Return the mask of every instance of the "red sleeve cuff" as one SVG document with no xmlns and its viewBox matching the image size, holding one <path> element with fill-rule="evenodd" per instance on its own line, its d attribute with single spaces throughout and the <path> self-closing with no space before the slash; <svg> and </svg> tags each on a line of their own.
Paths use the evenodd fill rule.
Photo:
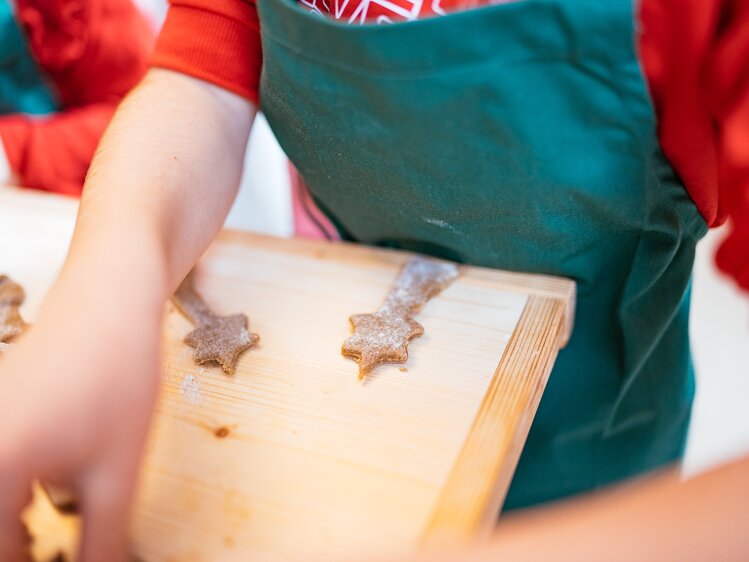
<svg viewBox="0 0 749 562">
<path fill-rule="evenodd" d="M 151 66 L 174 70 L 206 81 L 233 92 L 257 104 L 260 71 L 262 63 L 262 54 L 257 13 L 254 2 L 235 0 L 184 0 L 172 2 L 150 62 Z"/>
</svg>

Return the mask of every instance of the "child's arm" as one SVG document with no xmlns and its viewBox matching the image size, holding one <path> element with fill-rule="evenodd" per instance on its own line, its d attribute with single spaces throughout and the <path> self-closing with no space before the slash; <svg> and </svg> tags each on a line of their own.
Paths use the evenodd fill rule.
<svg viewBox="0 0 749 562">
<path fill-rule="evenodd" d="M 470 562 L 509 560 L 520 562 L 540 561 L 552 559 L 559 562 L 617 562 L 621 561 L 656 562 L 675 560 L 682 562 L 700 562 L 717 559 L 723 562 L 744 561 L 749 553 L 749 534 L 745 531 L 749 517 L 749 456 L 684 482 L 680 481 L 676 470 L 637 484 L 618 488 L 525 515 L 507 518 L 506 523 L 500 523 L 496 543 Z"/>
<path fill-rule="evenodd" d="M 398 559 L 402 562 L 546 562 L 552 560 L 556 562 L 703 562 L 708 561 L 745 562 L 749 551 L 749 535 L 745 529 L 749 517 L 749 456 L 684 482 L 680 481 L 678 470 L 668 471 L 638 483 L 621 485 L 601 492 L 561 502 L 551 506 L 503 516 L 494 537 L 489 542 L 451 549 L 443 545 L 429 553 Z"/>
<path fill-rule="evenodd" d="M 23 538 L 17 515 L 27 500 L 30 481 L 35 476 L 58 485 L 73 486 L 79 494 L 86 525 L 83 549 L 84 562 L 124 560 L 129 501 L 157 387 L 161 313 L 166 299 L 214 237 L 230 207 L 238 185 L 245 148 L 255 110 L 250 102 L 206 83 L 171 72 L 153 70 L 121 106 L 103 140 L 86 185 L 72 245 L 62 273 L 46 299 L 34 328 L 0 362 L 0 549 L 4 560 L 15 561 L 20 557 Z"/>
</svg>

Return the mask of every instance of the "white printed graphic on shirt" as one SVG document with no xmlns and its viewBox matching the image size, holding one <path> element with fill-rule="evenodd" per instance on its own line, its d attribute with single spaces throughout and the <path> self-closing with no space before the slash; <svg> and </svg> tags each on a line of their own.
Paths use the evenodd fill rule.
<svg viewBox="0 0 749 562">
<path fill-rule="evenodd" d="M 443 0 L 362 0 L 356 5 L 357 0 L 332 0 L 333 9 L 331 11 L 330 0 L 298 0 L 312 12 L 322 16 L 331 16 L 338 21 L 343 20 L 350 24 L 373 22 L 380 24 L 386 24 L 405 21 L 411 21 L 425 15 L 433 15 L 442 16 L 447 13 L 442 5 Z M 502 4 L 521 0 L 467 0 L 461 5 L 463 9 L 469 9 L 484 5 Z M 349 15 L 345 12 L 352 2 L 355 8 Z"/>
<path fill-rule="evenodd" d="M 299 0 L 302 4 L 306 6 L 314 13 L 321 15 L 330 14 L 335 20 L 344 20 L 351 24 L 357 23 L 362 24 L 371 20 L 370 11 L 373 7 L 377 7 L 376 13 L 380 14 L 373 20 L 379 23 L 391 23 L 395 20 L 402 21 L 410 21 L 418 18 L 423 5 L 423 0 L 362 0 L 353 12 L 349 16 L 344 13 L 352 0 L 333 0 L 333 7 L 332 11 L 326 0 Z M 432 0 L 434 6 L 439 4 L 440 0 Z M 381 14 L 382 10 L 388 14 Z M 439 13 L 445 13 L 440 9 Z"/>
<path fill-rule="evenodd" d="M 435 14 L 440 15 L 445 15 L 445 11 L 440 7 L 441 0 L 432 0 L 432 10 Z"/>
</svg>

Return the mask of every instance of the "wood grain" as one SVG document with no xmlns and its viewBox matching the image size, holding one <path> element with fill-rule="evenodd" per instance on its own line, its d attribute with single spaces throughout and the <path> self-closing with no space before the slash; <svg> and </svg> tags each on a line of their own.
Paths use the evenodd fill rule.
<svg viewBox="0 0 749 562">
<path fill-rule="evenodd" d="M 249 233 L 223 232 L 202 259 L 197 270 L 196 285 L 210 305 L 221 314 L 244 312 L 249 316 L 251 330 L 261 333 L 261 343 L 241 357 L 234 377 L 227 377 L 217 368 L 199 368 L 192 361 L 192 350 L 181 341 L 191 325 L 168 305 L 163 334 L 163 383 L 133 516 L 133 543 L 136 556 L 150 562 L 224 562 L 260 554 L 283 557 L 313 552 L 322 556 L 418 548 L 424 541 L 459 540 L 490 528 L 501 504 L 559 346 L 568 336 L 574 304 L 574 283 L 563 279 L 466 267 L 461 278 L 427 304 L 418 317 L 427 333 L 412 343 L 405 373 L 400 365 L 379 367 L 363 384 L 357 380 L 357 364 L 340 356 L 340 345 L 350 332 L 349 314 L 376 310 L 409 253 L 346 244 L 272 238 Z M 33 322 L 37 304 L 61 265 L 75 210 L 70 201 L 0 190 L 0 271 L 11 274 L 28 289 L 30 307 L 22 312 Z M 64 540 L 50 533 L 40 539 L 53 545 Z M 3 238 L 2 233 L 24 232 L 24 238 Z M 44 519 L 42 529 L 56 528 Z"/>
<path fill-rule="evenodd" d="M 563 336 L 565 305 L 563 301 L 533 295 L 528 301 L 521 317 L 496 371 L 462 449 L 431 515 L 424 537 L 426 542 L 441 542 L 463 540 L 489 532 L 495 523 L 554 362 Z"/>
<path fill-rule="evenodd" d="M 216 369 L 201 371 L 192 364 L 190 352 L 180 341 L 189 327 L 181 316 L 169 313 L 165 330 L 165 384 L 136 512 L 135 543 L 142 559 L 160 561 L 171 555 L 209 560 L 255 551 L 282 556 L 314 551 L 331 557 L 353 551 L 415 547 L 467 435 L 501 357 L 528 299 L 527 295 L 472 283 L 471 269 L 426 305 L 418 317 L 427 334 L 412 342 L 405 374 L 398 365 L 381 366 L 362 384 L 357 379 L 357 363 L 340 356 L 340 345 L 350 333 L 348 315 L 378 308 L 407 255 L 339 245 L 269 239 L 250 235 L 224 234 L 202 260 L 195 279 L 204 298 L 222 313 L 246 312 L 253 330 L 261 334 L 260 346 L 241 358 L 234 378 L 227 378 Z M 223 440 L 214 437 L 220 427 L 231 431 Z"/>
</svg>

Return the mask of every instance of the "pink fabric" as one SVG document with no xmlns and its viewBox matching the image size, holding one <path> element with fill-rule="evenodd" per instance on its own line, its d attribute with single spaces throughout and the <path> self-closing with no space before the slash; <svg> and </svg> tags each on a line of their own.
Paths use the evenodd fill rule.
<svg viewBox="0 0 749 562">
<path fill-rule="evenodd" d="M 295 235 L 305 238 L 339 240 L 340 236 L 331 221 L 319 210 L 311 196 L 304 180 L 291 162 L 288 163 L 289 171 L 294 229 Z"/>
</svg>

